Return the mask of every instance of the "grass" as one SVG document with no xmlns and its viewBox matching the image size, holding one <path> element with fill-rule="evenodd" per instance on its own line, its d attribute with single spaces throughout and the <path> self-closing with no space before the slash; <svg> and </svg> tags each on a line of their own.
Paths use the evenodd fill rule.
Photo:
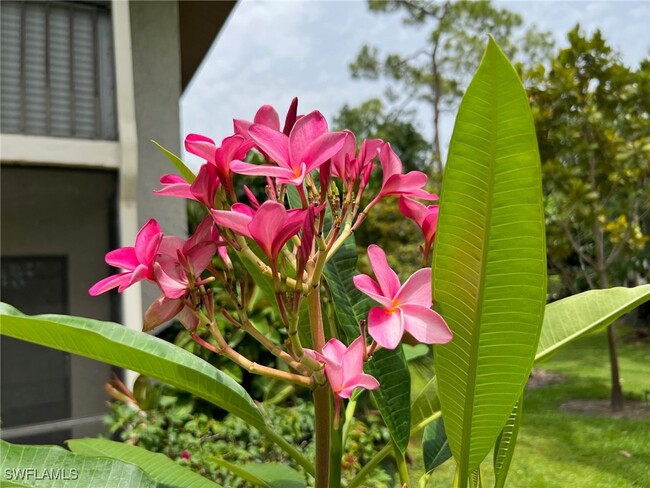
<svg viewBox="0 0 650 488">
<path fill-rule="evenodd" d="M 566 412 L 559 409 L 560 404 L 572 399 L 609 399 L 609 367 L 606 334 L 599 331 L 571 345 L 537 367 L 566 376 L 564 382 L 525 392 L 523 423 L 506 485 L 515 488 L 607 488 L 650 487 L 650 418 L 636 419 L 616 419 L 606 416 L 587 416 Z M 650 389 L 650 345 L 619 340 L 619 359 L 623 387 L 626 398 L 642 400 L 644 391 Z M 455 463 L 451 460 L 435 470 L 427 487 L 452 487 Z M 414 460 L 410 473 L 412 486 L 416 486 L 422 473 L 421 437 L 413 439 L 409 451 Z M 486 487 L 493 486 L 492 455 L 489 454 L 482 466 Z M 621 451 L 629 452 L 630 458 L 623 455 Z"/>
</svg>

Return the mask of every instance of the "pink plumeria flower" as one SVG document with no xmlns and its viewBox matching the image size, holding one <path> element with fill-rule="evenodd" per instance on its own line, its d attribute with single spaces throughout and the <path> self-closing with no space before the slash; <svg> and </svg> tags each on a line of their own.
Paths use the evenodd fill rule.
<svg viewBox="0 0 650 488">
<path fill-rule="evenodd" d="M 419 171 L 412 171 L 406 174 L 402 174 L 403 167 L 401 161 L 397 155 L 392 149 L 389 143 L 385 143 L 381 148 L 379 152 L 379 157 L 382 169 L 382 185 L 379 193 L 371 203 L 371 206 L 384 197 L 398 195 L 411 196 L 422 199 L 429 200 L 438 200 L 437 195 L 431 194 L 423 189 L 427 182 L 427 175 Z"/>
<path fill-rule="evenodd" d="M 107 264 L 127 270 L 127 271 L 101 280 L 91 287 L 89 291 L 90 295 L 95 296 L 117 287 L 120 293 L 130 286 L 145 279 L 155 281 L 154 263 L 163 235 L 162 231 L 156 220 L 150 219 L 140 230 L 137 234 L 134 247 L 126 247 L 114 250 L 106 254 L 105 259 Z"/>
<path fill-rule="evenodd" d="M 187 151 L 206 160 L 210 164 L 214 165 L 216 169 L 216 174 L 219 180 L 229 194 L 234 195 L 232 179 L 232 173 L 230 169 L 230 163 L 234 160 L 240 160 L 244 158 L 248 152 L 253 146 L 254 142 L 246 139 L 239 135 L 234 135 L 223 139 L 221 146 L 217 147 L 212 139 L 196 134 L 189 134 L 185 140 L 185 147 Z"/>
<path fill-rule="evenodd" d="M 429 344 L 440 344 L 449 342 L 452 338 L 452 334 L 444 320 L 440 315 L 432 310 L 431 268 L 425 268 L 417 271 L 401 286 L 398 276 L 389 266 L 384 251 L 376 245 L 370 245 L 368 249 L 369 260 L 377 281 L 364 274 L 353 277 L 355 287 L 381 305 L 370 310 L 368 318 L 368 332 L 379 345 L 387 349 L 395 349 L 399 344 L 405 331 L 410 333 L 419 342 Z"/>
<path fill-rule="evenodd" d="M 325 374 L 334 394 L 341 398 L 349 398 L 357 387 L 372 390 L 379 388 L 379 383 L 373 376 L 363 373 L 363 369 L 365 344 L 361 335 L 347 347 L 337 339 L 333 338 L 326 343 L 321 353 L 308 349 L 303 350 L 312 358 L 325 364 L 324 368 Z"/>
<path fill-rule="evenodd" d="M 160 178 L 160 182 L 163 187 L 159 190 L 153 192 L 158 195 L 182 198 L 198 201 L 210 208 L 214 206 L 214 201 L 220 181 L 217 175 L 217 170 L 216 165 L 207 163 L 202 165 L 194 182 L 190 184 L 183 178 L 177 175 L 171 174 L 165 175 Z"/>
<path fill-rule="evenodd" d="M 297 209 L 287 211 L 283 205 L 275 201 L 267 200 L 256 210 L 244 204 L 238 203 L 233 205 L 231 211 L 212 210 L 212 216 L 217 224 L 230 229 L 243 236 L 251 238 L 259 245 L 264 254 L 270 258 L 273 266 L 277 263 L 279 253 L 288 240 L 299 232 L 303 225 L 305 218 L 305 210 Z"/>
<path fill-rule="evenodd" d="M 426 206 L 412 199 L 400 195 L 399 206 L 402 215 L 415 221 L 421 229 L 425 240 L 424 255 L 428 255 L 434 240 L 437 226 L 439 210 L 439 205 L 434 205 Z"/>
<path fill-rule="evenodd" d="M 279 184 L 287 184 L 295 186 L 301 186 L 306 175 L 329 159 L 340 150 L 344 143 L 346 135 L 341 132 L 328 132 L 328 125 L 321 112 L 315 111 L 297 120 L 289 136 L 265 125 L 253 124 L 248 131 L 260 150 L 278 165 L 257 165 L 234 160 L 230 165 L 232 171 L 240 174 L 276 177 Z"/>
<path fill-rule="evenodd" d="M 198 320 L 192 309 L 187 304 L 187 300 L 193 287 L 203 271 L 210 263 L 217 249 L 216 229 L 210 217 L 206 217 L 187 241 L 175 236 L 164 236 L 159 249 L 159 254 L 154 265 L 154 271 L 157 283 L 163 292 L 163 296 L 154 301 L 145 314 L 144 325 L 144 331 L 150 330 L 178 315 L 179 319 L 188 330 L 194 330 L 198 324 Z"/>
</svg>

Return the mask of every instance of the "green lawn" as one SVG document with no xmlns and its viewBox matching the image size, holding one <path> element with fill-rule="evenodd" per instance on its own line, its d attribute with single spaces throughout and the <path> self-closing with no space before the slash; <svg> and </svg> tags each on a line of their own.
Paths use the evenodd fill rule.
<svg viewBox="0 0 650 488">
<path fill-rule="evenodd" d="M 607 399 L 609 395 L 609 368 L 606 337 L 604 331 L 587 337 L 569 346 L 544 363 L 537 366 L 543 369 L 565 375 L 565 382 L 531 390 L 526 390 L 524 402 L 524 417 L 517 447 L 506 486 L 517 488 L 597 488 L 650 487 L 650 417 L 639 420 L 615 419 L 604 416 L 587 416 L 564 412 L 558 408 L 564 401 L 580 398 Z M 644 390 L 650 390 L 650 344 L 619 341 L 620 369 L 626 398 L 642 399 Z M 427 487 L 451 487 L 455 464 L 450 460 L 435 471 Z M 421 438 L 413 439 L 409 453 L 415 458 L 411 474 L 411 485 L 415 487 L 422 473 Z M 483 464 L 487 487 L 493 486 L 491 453 Z M 631 457 L 622 456 L 621 451 L 629 453 Z"/>
</svg>

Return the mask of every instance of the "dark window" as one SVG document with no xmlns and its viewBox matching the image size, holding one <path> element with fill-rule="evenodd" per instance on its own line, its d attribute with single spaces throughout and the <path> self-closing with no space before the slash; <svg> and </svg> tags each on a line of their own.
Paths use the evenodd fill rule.
<svg viewBox="0 0 650 488">
<path fill-rule="evenodd" d="M 114 70 L 111 18 L 108 2 L 4 1 L 0 5 L 1 31 L 1 131 L 7 133 L 113 140 L 117 139 Z"/>
<path fill-rule="evenodd" d="M 71 414 L 70 391 L 70 354 L 2 336 L 1 346 L 1 403 L 2 427 L 7 428 L 69 418 Z M 1 299 L 27 314 L 54 313 L 68 313 L 67 280 L 67 259 L 62 256 L 52 257 L 3 257 L 1 261 Z M 49 432 L 43 436 L 32 436 L 28 439 L 11 438 L 11 442 L 59 443 L 72 436 L 69 430 Z"/>
</svg>

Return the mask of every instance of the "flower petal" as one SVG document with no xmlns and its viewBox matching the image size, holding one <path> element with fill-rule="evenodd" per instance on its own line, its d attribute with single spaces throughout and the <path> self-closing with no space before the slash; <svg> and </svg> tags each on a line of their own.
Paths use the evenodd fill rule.
<svg viewBox="0 0 650 488">
<path fill-rule="evenodd" d="M 321 135 L 310 143 L 304 150 L 301 157 L 300 162 L 306 165 L 306 172 L 310 172 L 336 154 L 343 146 L 347 137 L 344 132 L 332 132 Z M 291 161 L 295 165 L 296 161 Z"/>
<path fill-rule="evenodd" d="M 400 343 L 404 330 L 403 311 L 399 308 L 388 310 L 378 307 L 373 307 L 370 311 L 368 317 L 368 333 L 378 344 L 387 349 L 395 349 Z"/>
<path fill-rule="evenodd" d="M 385 252 L 378 246 L 373 244 L 368 247 L 367 251 L 371 266 L 380 287 L 384 296 L 392 300 L 400 288 L 400 282 L 397 275 L 388 264 Z"/>
<path fill-rule="evenodd" d="M 318 111 L 314 111 L 299 119 L 295 124 L 289 136 L 289 154 L 291 163 L 291 167 L 298 167 L 300 163 L 304 162 L 304 153 L 308 146 L 316 139 L 328 131 L 328 126 L 325 117 Z"/>
<path fill-rule="evenodd" d="M 106 292 L 114 288 L 120 287 L 129 284 L 131 280 L 132 274 L 131 272 L 127 272 L 111 276 L 103 279 L 98 282 L 89 289 L 89 294 L 92 296 L 96 296 Z"/>
<path fill-rule="evenodd" d="M 273 257 L 272 247 L 275 239 L 282 230 L 287 219 L 287 213 L 285 207 L 281 204 L 275 201 L 267 200 L 259 208 L 248 226 L 251 236 L 269 257 Z"/>
<path fill-rule="evenodd" d="M 184 305 L 181 300 L 173 300 L 163 296 L 161 296 L 152 303 L 146 311 L 144 315 L 144 322 L 143 331 L 147 332 L 152 330 L 156 327 L 174 318 L 182 309 Z"/>
<path fill-rule="evenodd" d="M 409 304 L 398 307 L 402 309 L 404 317 L 404 329 L 408 332 L 421 343 L 430 344 L 444 344 L 449 342 L 453 337 L 451 331 L 442 317 L 434 311 L 428 308 L 417 305 Z"/>
<path fill-rule="evenodd" d="M 257 112 L 254 117 L 254 123 L 264 125 L 276 131 L 280 131 L 280 123 L 279 116 L 276 110 L 270 105 L 263 105 Z"/>
<path fill-rule="evenodd" d="M 402 163 L 398 156 L 392 149 L 389 143 L 385 143 L 381 148 L 379 152 L 379 157 L 382 169 L 382 190 L 387 181 L 394 175 L 400 175 L 402 171 Z"/>
<path fill-rule="evenodd" d="M 372 278 L 364 274 L 353 276 L 353 283 L 357 289 L 385 307 L 390 308 L 392 305 L 392 299 L 384 296 L 379 286 Z"/>
<path fill-rule="evenodd" d="M 342 359 L 342 367 L 346 378 L 347 378 L 359 375 L 363 373 L 364 354 L 366 345 L 363 336 L 358 336 L 348 347 Z M 350 382 L 346 380 L 345 383 L 347 384 Z"/>
<path fill-rule="evenodd" d="M 248 131 L 251 137 L 257 144 L 261 151 L 268 155 L 272 160 L 280 166 L 287 169 L 291 168 L 289 153 L 289 140 L 286 135 L 263 125 L 257 124 L 253 124 Z"/>
<path fill-rule="evenodd" d="M 350 397 L 356 388 L 363 388 L 369 390 L 373 390 L 378 389 L 380 385 L 378 381 L 373 376 L 363 373 L 356 376 L 347 379 L 343 386 L 344 388 L 338 392 L 338 395 L 344 398 L 350 398 Z"/>
<path fill-rule="evenodd" d="M 230 162 L 230 168 L 234 173 L 246 175 L 259 176 L 267 176 L 294 179 L 295 175 L 292 170 L 286 168 L 270 165 L 259 165 L 237 161 Z"/>
<path fill-rule="evenodd" d="M 202 158 L 209 162 L 214 163 L 215 152 L 217 148 L 214 141 L 207 137 L 197 134 L 189 134 L 186 138 L 184 143 L 186 151 Z"/>
<path fill-rule="evenodd" d="M 400 306 L 403 304 L 416 304 L 430 309 L 432 302 L 431 273 L 431 268 L 424 268 L 417 271 L 407 279 L 394 297 L 395 304 Z"/>
<path fill-rule="evenodd" d="M 251 221 L 251 217 L 242 213 L 233 211 L 213 210 L 210 211 L 214 219 L 217 224 L 230 229 L 243 236 L 247 237 L 251 237 L 248 225 Z"/>
<path fill-rule="evenodd" d="M 137 258 L 133 247 L 124 247 L 108 252 L 105 257 L 106 263 L 112 266 L 132 271 L 140 264 Z"/>
<path fill-rule="evenodd" d="M 400 196 L 399 201 L 399 207 L 400 211 L 405 217 L 409 218 L 414 221 L 422 228 L 424 220 L 428 213 L 427 211 L 427 207 L 421 203 L 409 198 L 403 197 L 405 196 Z"/>
<path fill-rule="evenodd" d="M 326 360 L 339 364 L 343 364 L 343 359 L 346 352 L 346 348 L 344 344 L 336 338 L 331 338 L 323 347 L 322 353 Z"/>
<path fill-rule="evenodd" d="M 168 174 L 170 175 L 164 175 L 160 178 L 160 182 L 163 188 L 152 192 L 157 195 L 190 199 L 194 200 L 195 198 L 190 190 L 190 184 L 183 178 L 177 175 Z"/>
<path fill-rule="evenodd" d="M 139 262 L 143 264 L 146 264 L 151 261 L 157 252 L 157 245 L 159 245 L 162 235 L 162 231 L 159 225 L 155 219 L 150 219 L 139 231 L 136 237 L 134 249 Z"/>
</svg>

